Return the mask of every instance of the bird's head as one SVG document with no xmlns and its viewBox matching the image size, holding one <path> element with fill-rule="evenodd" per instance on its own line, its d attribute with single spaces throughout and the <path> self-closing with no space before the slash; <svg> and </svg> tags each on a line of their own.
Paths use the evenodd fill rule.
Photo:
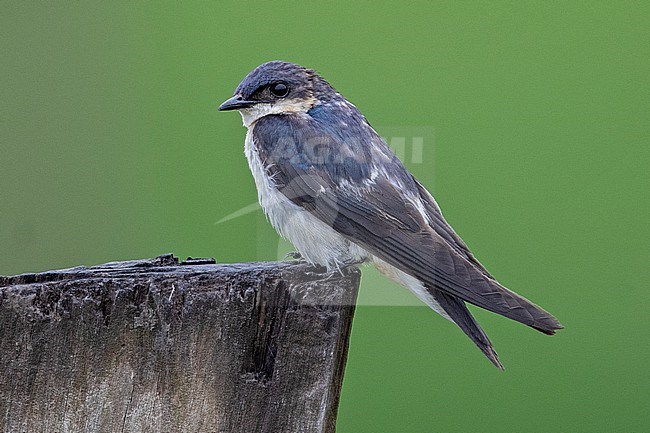
<svg viewBox="0 0 650 433">
<path fill-rule="evenodd" d="M 316 105 L 339 95 L 329 84 L 314 71 L 292 63 L 280 61 L 272 61 L 260 65 L 248 74 L 239 85 L 235 91 L 234 96 L 223 102 L 219 107 L 220 111 L 237 110 L 241 113 L 245 126 L 249 126 L 263 116 L 274 114 L 305 113 Z"/>
</svg>

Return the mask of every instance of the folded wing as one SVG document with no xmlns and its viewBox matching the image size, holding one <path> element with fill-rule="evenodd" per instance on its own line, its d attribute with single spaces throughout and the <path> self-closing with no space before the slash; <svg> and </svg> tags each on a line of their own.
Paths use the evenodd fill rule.
<svg viewBox="0 0 650 433">
<path fill-rule="evenodd" d="M 388 159 L 377 162 L 377 154 L 372 158 L 334 160 L 326 158 L 319 160 L 303 160 L 304 148 L 288 149 L 287 143 L 300 147 L 317 137 L 319 145 L 335 154 L 360 154 L 365 150 L 351 148 L 351 144 L 319 131 L 318 125 L 303 116 L 284 115 L 261 118 L 255 127 L 254 138 L 262 161 L 279 190 L 294 203 L 303 208 L 347 238 L 388 263 L 417 278 L 427 286 L 525 324 L 550 335 L 562 326 L 552 315 L 536 305 L 499 284 L 478 262 L 460 239 L 446 223 L 433 199 L 421 201 L 426 190 L 412 179 L 398 160 L 389 157 L 383 149 L 380 156 Z M 284 151 L 278 152 L 278 136 L 282 136 Z"/>
</svg>

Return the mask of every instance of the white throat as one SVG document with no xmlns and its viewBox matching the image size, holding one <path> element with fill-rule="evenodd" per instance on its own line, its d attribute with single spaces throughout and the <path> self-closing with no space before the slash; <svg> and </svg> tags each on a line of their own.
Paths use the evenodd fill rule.
<svg viewBox="0 0 650 433">
<path fill-rule="evenodd" d="M 286 99 L 273 103 L 259 103 L 247 108 L 245 108 L 238 110 L 242 116 L 243 124 L 246 128 L 250 128 L 250 126 L 260 118 L 269 115 L 277 114 L 300 113 L 305 113 L 315 105 L 316 100 L 314 97 L 306 100 L 292 99 Z"/>
</svg>

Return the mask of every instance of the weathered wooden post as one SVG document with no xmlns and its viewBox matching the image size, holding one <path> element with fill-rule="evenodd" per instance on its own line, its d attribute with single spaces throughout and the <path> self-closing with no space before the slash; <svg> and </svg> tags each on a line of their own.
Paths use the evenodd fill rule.
<svg viewBox="0 0 650 433">
<path fill-rule="evenodd" d="M 300 262 L 279 262 L 221 265 L 190 261 L 183 265 L 170 254 L 155 259 L 112 263 L 89 268 L 84 267 L 11 277 L 0 277 L 0 432 L 107 432 L 283 432 L 333 432 L 360 274 L 356 269 L 327 274 Z"/>
</svg>

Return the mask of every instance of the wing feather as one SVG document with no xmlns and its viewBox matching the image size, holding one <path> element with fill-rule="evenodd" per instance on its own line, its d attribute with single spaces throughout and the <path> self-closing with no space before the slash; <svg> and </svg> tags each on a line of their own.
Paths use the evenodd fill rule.
<svg viewBox="0 0 650 433">
<path fill-rule="evenodd" d="M 378 161 L 383 167 L 373 166 L 374 160 L 349 158 L 343 161 L 325 158 L 321 160 L 304 160 L 304 145 L 318 135 L 319 143 L 333 152 L 356 153 L 349 144 L 322 133 L 314 122 L 304 115 L 266 116 L 259 120 L 254 130 L 254 139 L 263 162 L 272 178 L 276 180 L 278 189 L 294 203 L 300 206 L 347 238 L 393 266 L 420 280 L 427 286 L 522 323 L 549 334 L 562 327 L 552 315 L 536 305 L 499 284 L 474 257 L 463 242 L 445 221 L 436 203 L 427 191 L 412 178 L 397 159 Z M 293 152 L 275 153 L 278 131 L 290 135 L 295 147 Z M 346 173 L 363 173 L 368 175 L 351 183 Z M 414 204 L 414 200 L 420 200 L 427 212 L 425 218 Z M 370 144 L 381 147 L 383 141 Z M 354 164 L 367 164 L 366 168 Z"/>
</svg>

